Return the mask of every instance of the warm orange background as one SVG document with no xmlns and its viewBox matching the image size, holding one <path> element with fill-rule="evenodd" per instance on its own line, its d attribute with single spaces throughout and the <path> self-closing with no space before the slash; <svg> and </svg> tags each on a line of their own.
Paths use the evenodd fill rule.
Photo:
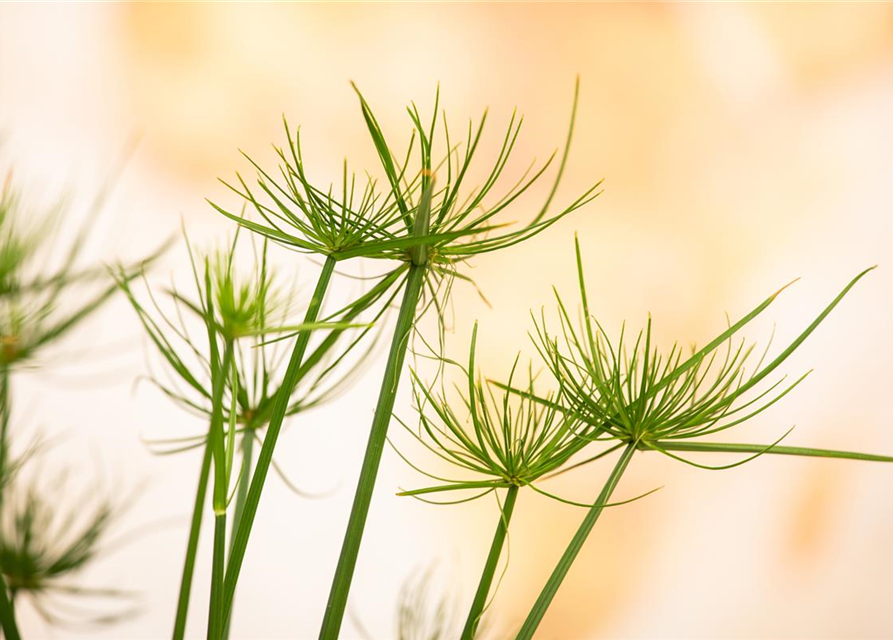
<svg viewBox="0 0 893 640">
<path fill-rule="evenodd" d="M 410 125 L 402 106 L 412 100 L 429 109 L 437 80 L 456 127 L 489 104 L 492 122 L 489 152 L 514 104 L 527 116 L 517 158 L 544 157 L 563 140 L 575 74 L 582 74 L 581 110 L 567 177 L 559 196 L 566 201 L 593 179 L 606 178 L 603 197 L 525 246 L 475 261 L 474 276 L 493 306 L 488 309 L 469 288 L 457 287 L 451 351 L 463 353 L 472 320 L 481 321 L 480 364 L 500 375 L 526 341 L 529 309 L 551 304 L 552 283 L 573 299 L 572 236 L 579 231 L 596 313 L 612 328 L 652 313 L 662 340 L 701 341 L 723 325 L 723 311 L 739 315 L 794 276 L 803 278 L 772 310 L 780 339 L 793 336 L 859 268 L 881 264 L 788 364 L 787 373 L 817 368 L 804 387 L 736 436 L 745 441 L 766 440 L 796 424 L 789 443 L 892 452 L 893 286 L 893 4 L 625 4 L 159 4 L 0 6 L 0 127 L 7 137 L 2 159 L 31 183 L 94 189 L 133 134 L 141 140 L 111 203 L 101 260 L 144 252 L 185 222 L 194 237 L 206 243 L 231 231 L 202 200 L 228 197 L 214 179 L 246 168 L 237 148 L 265 157 L 271 141 L 281 143 L 280 115 L 301 126 L 306 151 L 323 180 L 336 179 L 345 154 L 359 168 L 375 162 L 349 79 L 362 86 L 386 130 L 402 137 Z M 876 638 L 893 636 L 893 468 L 857 463 L 765 458 L 729 472 L 706 472 L 645 455 L 636 459 L 618 493 L 627 497 L 662 484 L 667 488 L 646 500 L 604 514 L 540 629 L 542 638 Z M 132 389 L 148 350 L 130 311 L 119 303 L 78 333 L 70 348 L 89 348 L 95 358 L 60 358 L 58 368 L 28 376 L 18 388 L 22 427 L 67 434 L 57 458 L 97 468 L 126 489 L 146 485 L 118 530 L 131 540 L 83 578 L 93 585 L 133 588 L 142 594 L 143 614 L 127 623 L 85 634 L 97 638 L 163 637 L 170 632 L 198 456 L 153 458 L 138 437 L 195 433 L 202 427 L 145 385 Z M 295 498 L 274 481 L 264 501 L 236 602 L 233 637 L 315 637 L 345 521 L 383 360 L 378 360 L 341 406 L 330 406 L 295 422 L 280 441 L 279 461 L 308 489 L 341 488 L 333 497 L 315 502 Z M 397 593 L 407 577 L 437 561 L 440 581 L 470 596 L 497 517 L 493 501 L 437 508 L 392 496 L 396 486 L 416 486 L 420 479 L 388 452 L 351 599 L 351 611 L 375 637 L 393 637 Z M 528 495 L 520 499 L 511 535 L 511 562 L 496 603 L 496 631 L 522 620 L 583 512 Z M 578 500 L 593 500 L 606 469 L 600 466 L 555 486 Z M 202 558 L 190 632 L 201 637 L 209 562 Z M 30 637 L 64 637 L 74 632 L 48 629 L 25 607 L 22 625 Z M 160 271 L 178 278 L 187 263 L 179 247 Z M 314 266 L 303 260 L 301 281 L 312 282 Z M 405 392 L 397 411 L 409 411 Z"/>
</svg>

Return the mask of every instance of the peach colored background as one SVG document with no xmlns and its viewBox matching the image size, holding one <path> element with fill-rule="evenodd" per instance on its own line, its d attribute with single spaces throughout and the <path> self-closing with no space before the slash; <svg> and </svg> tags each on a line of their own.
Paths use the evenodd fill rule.
<svg viewBox="0 0 893 640">
<path fill-rule="evenodd" d="M 769 439 L 796 423 L 790 443 L 892 452 L 893 283 L 893 4 L 175 4 L 77 4 L 0 6 L 0 128 L 7 136 L 1 161 L 44 192 L 73 183 L 83 195 L 95 189 L 133 134 L 141 139 L 111 202 L 96 260 L 140 255 L 176 230 L 182 217 L 198 242 L 208 243 L 232 230 L 202 200 L 228 197 L 214 179 L 246 168 L 239 147 L 264 157 L 271 141 L 281 143 L 280 114 L 302 125 L 305 147 L 323 179 L 336 178 L 343 155 L 361 168 L 375 161 L 348 79 L 362 86 L 387 131 L 403 136 L 410 124 L 402 107 L 412 98 L 428 109 L 437 80 L 454 123 L 491 106 L 491 147 L 514 104 L 527 116 L 517 158 L 544 157 L 563 139 L 575 73 L 583 83 L 578 129 L 561 198 L 568 200 L 591 180 L 605 177 L 605 193 L 596 202 L 525 246 L 475 261 L 474 276 L 493 306 L 485 307 L 471 289 L 457 286 L 451 352 L 463 354 L 472 320 L 481 321 L 480 365 L 500 375 L 526 341 L 529 309 L 551 304 L 552 283 L 572 297 L 572 236 L 579 231 L 596 312 L 610 328 L 653 314 L 661 340 L 700 341 L 723 325 L 723 311 L 739 315 L 786 281 L 803 276 L 770 312 L 781 338 L 792 336 L 858 269 L 881 263 L 786 366 L 787 373 L 817 370 L 789 400 L 740 431 L 743 441 Z M 658 495 L 604 515 L 541 627 L 542 638 L 877 638 L 893 636 L 893 468 L 855 463 L 768 458 L 718 474 L 642 456 L 618 490 L 625 497 L 664 484 Z M 133 538 L 83 577 L 89 584 L 136 589 L 142 594 L 142 615 L 118 626 L 83 633 L 49 629 L 24 606 L 21 624 L 29 637 L 157 638 L 170 633 L 198 456 L 151 457 L 139 437 L 195 433 L 202 427 L 145 385 L 132 387 L 149 351 L 129 310 L 119 301 L 60 348 L 57 366 L 21 379 L 17 412 L 23 429 L 67 434 L 54 459 L 95 468 L 126 490 L 146 485 L 117 531 Z M 305 502 L 273 481 L 264 499 L 236 602 L 234 638 L 315 637 L 338 550 L 383 361 L 377 360 L 341 406 L 329 406 L 294 422 L 281 439 L 278 458 L 307 489 L 341 488 L 329 499 Z M 351 599 L 351 611 L 376 638 L 393 637 L 397 593 L 407 577 L 437 561 L 439 581 L 470 596 L 496 519 L 493 501 L 437 508 L 392 496 L 396 486 L 415 486 L 420 478 L 387 452 Z M 496 628 L 510 629 L 522 619 L 583 513 L 528 494 L 520 499 L 512 529 L 510 565 L 496 603 Z M 555 487 L 580 500 L 593 500 L 605 467 L 589 470 Z M 209 563 L 203 554 L 190 633 L 201 637 Z M 161 280 L 183 273 L 186 255 L 179 246 L 159 270 Z M 312 282 L 314 265 L 301 261 L 302 281 Z M 402 393 L 397 410 L 406 415 L 409 395 Z"/>
</svg>

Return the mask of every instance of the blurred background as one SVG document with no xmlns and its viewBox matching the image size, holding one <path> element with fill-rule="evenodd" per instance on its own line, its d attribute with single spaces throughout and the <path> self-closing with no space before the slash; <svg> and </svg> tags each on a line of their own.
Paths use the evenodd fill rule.
<svg viewBox="0 0 893 640">
<path fill-rule="evenodd" d="M 321 180 L 338 180 L 343 156 L 362 169 L 376 162 L 349 80 L 359 83 L 389 135 L 404 141 L 411 125 L 403 107 L 412 100 L 430 111 L 437 82 L 455 129 L 489 105 L 492 122 L 482 150 L 491 158 L 514 106 L 526 117 L 513 168 L 547 157 L 564 140 L 576 74 L 583 81 L 578 126 L 558 204 L 567 203 L 594 180 L 605 178 L 603 196 L 529 243 L 475 261 L 472 274 L 491 306 L 470 287 L 455 287 L 449 353 L 464 355 L 472 322 L 479 320 L 479 362 L 492 376 L 504 375 L 519 348 L 528 356 L 529 310 L 551 305 L 553 283 L 574 300 L 573 233 L 580 234 L 594 311 L 611 331 L 625 318 L 637 328 L 651 312 L 661 341 L 702 342 L 723 328 L 725 311 L 739 316 L 786 282 L 800 276 L 751 337 L 791 338 L 863 267 L 880 264 L 784 367 L 786 373 L 816 372 L 788 399 L 733 435 L 738 441 L 771 441 L 795 424 L 788 444 L 893 453 L 891 392 L 893 300 L 893 3 L 294 4 L 126 4 L 0 5 L 0 159 L 35 192 L 91 196 L 134 140 L 138 141 L 106 209 L 96 261 L 144 255 L 184 224 L 197 244 L 212 245 L 234 230 L 203 201 L 236 202 L 216 180 L 248 169 L 239 148 L 269 161 L 271 141 L 282 145 L 281 115 L 300 125 L 307 160 Z M 635 459 L 616 495 L 629 497 L 663 484 L 653 497 L 604 513 L 541 627 L 542 638 L 893 638 L 893 467 L 838 461 L 765 458 L 726 472 L 703 471 L 652 456 Z M 120 624 L 83 632 L 49 627 L 26 606 L 19 615 L 28 637 L 159 638 L 170 634 L 200 453 L 154 458 L 141 441 L 161 433 L 198 434 L 203 426 L 138 379 L 152 355 L 132 312 L 120 299 L 69 339 L 51 371 L 34 371 L 19 386 L 18 428 L 65 436 L 53 458 L 97 469 L 124 492 L 141 489 L 117 529 L 121 540 L 83 580 L 140 592 L 141 614 Z M 273 479 L 265 493 L 236 600 L 234 638 L 314 637 L 325 605 L 384 361 L 378 357 L 343 401 L 293 420 L 279 441 L 277 459 L 302 488 L 335 493 L 318 501 L 298 498 Z M 394 638 L 398 594 L 405 581 L 435 566 L 438 586 L 456 593 L 462 610 L 473 592 L 498 514 L 493 500 L 438 508 L 393 495 L 424 480 L 387 450 L 351 596 L 344 637 Z M 511 629 L 522 620 L 584 513 L 522 491 L 511 528 L 511 561 L 494 605 L 493 631 Z M 608 468 L 595 466 L 552 487 L 579 501 L 593 501 Z M 190 633 L 203 637 L 209 552 L 201 554 Z M 162 281 L 188 282 L 186 254 L 180 242 L 154 273 Z M 286 254 L 284 262 L 308 288 L 318 265 Z M 533 215 L 543 189 L 513 215 Z M 409 414 L 409 395 L 404 387 L 396 412 Z"/>
</svg>

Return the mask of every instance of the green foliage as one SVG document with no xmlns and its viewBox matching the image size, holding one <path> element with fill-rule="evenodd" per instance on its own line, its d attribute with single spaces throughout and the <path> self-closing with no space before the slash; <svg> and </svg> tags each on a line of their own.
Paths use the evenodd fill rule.
<svg viewBox="0 0 893 640">
<path fill-rule="evenodd" d="M 538 169 L 531 168 L 517 181 L 499 194 L 494 190 L 506 167 L 520 131 L 521 121 L 513 114 L 499 152 L 482 185 L 466 189 L 465 178 L 480 143 L 486 114 L 476 129 L 470 122 L 463 154 L 451 142 L 445 114 L 443 118 L 444 158 L 435 166 L 433 150 L 439 105 L 439 90 L 429 125 L 425 124 L 415 104 L 407 108 L 414 129 L 404 161 L 395 157 L 366 99 L 357 91 L 367 128 L 377 152 L 389 186 L 386 198 L 376 198 L 373 178 L 363 193 L 371 193 L 369 202 L 380 202 L 365 217 L 387 222 L 371 235 L 369 241 L 351 246 L 327 247 L 327 259 L 341 260 L 354 257 L 397 260 L 409 264 L 401 307 L 351 511 L 319 638 L 334 640 L 339 634 L 401 374 L 404 357 L 423 291 L 431 296 L 422 310 L 434 306 L 443 325 L 443 306 L 455 278 L 471 280 L 459 271 L 459 265 L 477 254 L 500 250 L 528 240 L 597 196 L 598 182 L 558 214 L 546 216 L 562 176 L 572 133 L 579 91 L 575 95 L 568 140 L 552 188 L 544 204 L 530 222 L 512 231 L 503 231 L 493 218 L 512 205 L 545 173 L 555 156 Z M 255 225 L 249 228 L 299 250 L 314 250 L 295 241 L 272 222 L 273 208 L 263 209 L 247 188 L 239 192 L 271 226 Z M 302 208 L 298 197 L 292 199 L 308 220 L 317 215 Z M 344 215 L 346 197 L 340 207 Z M 280 171 L 288 176 L 289 168 Z"/>
<path fill-rule="evenodd" d="M 62 473 L 50 484 L 19 480 L 6 492 L 3 515 L 0 519 L 0 564 L 13 601 L 18 596 L 24 596 L 47 622 L 55 625 L 74 626 L 114 622 L 134 613 L 133 594 L 114 588 L 96 588 L 81 586 L 74 582 L 82 571 L 104 553 L 103 544 L 108 540 L 108 532 L 119 510 L 115 500 L 94 486 L 75 498 L 70 495 L 70 473 Z M 78 605 L 76 599 L 103 605 L 104 613 L 97 613 L 86 605 Z"/>
<path fill-rule="evenodd" d="M 223 420 L 236 423 L 238 433 L 255 434 L 269 422 L 274 400 L 282 391 L 282 370 L 287 353 L 280 337 L 284 332 L 291 336 L 301 325 L 288 324 L 295 312 L 295 295 L 276 284 L 284 280 L 268 261 L 268 246 L 264 241 L 259 250 L 252 244 L 254 262 L 257 266 L 253 273 L 241 275 L 235 271 L 238 236 L 224 249 L 201 256 L 190 246 L 189 254 L 193 270 L 195 293 L 191 296 L 184 293 L 174 284 L 165 291 L 167 310 L 144 277 L 144 295 L 139 295 L 130 281 L 119 272 L 118 283 L 130 302 L 165 368 L 164 372 L 150 375 L 151 383 L 186 410 L 210 418 L 213 411 L 210 356 L 206 345 L 208 323 L 215 328 L 221 354 L 227 341 L 234 342 L 233 375 L 224 376 Z M 360 325 L 350 322 L 367 309 L 360 304 L 346 314 L 347 321 L 321 323 L 310 328 L 331 329 L 302 367 L 298 386 L 291 391 L 286 416 L 295 415 L 333 399 L 347 384 L 368 351 L 361 353 L 348 372 L 341 365 L 371 329 L 371 323 Z M 173 453 L 201 446 L 207 437 L 203 436 L 151 441 L 163 453 Z M 354 328 L 360 329 L 359 336 L 349 335 Z"/>
<path fill-rule="evenodd" d="M 541 402 L 535 400 L 533 369 L 528 370 L 528 382 L 524 396 L 504 391 L 498 396 L 475 370 L 475 353 L 478 327 L 474 326 L 467 370 L 460 367 L 465 379 L 465 391 L 457 387 L 462 416 L 452 408 L 457 403 L 445 392 L 437 393 L 413 373 L 415 405 L 419 418 L 419 427 L 417 431 L 401 420 L 406 430 L 432 454 L 463 471 L 479 478 L 474 480 L 448 479 L 422 471 L 405 456 L 400 456 L 423 474 L 442 483 L 434 486 L 402 492 L 401 495 L 417 496 L 430 493 L 459 490 L 477 490 L 477 494 L 468 499 L 476 499 L 499 488 L 530 486 L 536 490 L 535 482 L 559 469 L 564 463 L 590 441 L 589 433 L 594 429 L 572 414 L 558 411 L 548 396 Z M 518 364 L 516 357 L 507 384 L 512 387 Z"/>
<path fill-rule="evenodd" d="M 596 183 L 560 212 L 548 216 L 548 210 L 561 178 L 569 150 L 576 104 L 576 93 L 569 135 L 549 197 L 529 223 L 508 232 L 494 217 L 519 202 L 523 195 L 542 178 L 557 156 L 556 152 L 538 168 L 533 163 L 521 177 L 504 188 L 501 180 L 518 139 L 523 119 L 513 113 L 495 160 L 490 163 L 483 183 L 472 187 L 467 184 L 483 135 L 487 112 L 476 126 L 469 122 L 464 144 L 451 138 L 445 113 L 439 114 L 439 89 L 431 118 L 424 120 L 414 103 L 408 109 L 413 131 L 405 155 L 395 156 L 367 100 L 356 90 L 370 137 L 378 153 L 387 182 L 383 190 L 369 172 L 364 185 L 358 188 L 356 174 L 349 174 L 346 160 L 339 188 L 314 186 L 307 176 L 299 136 L 285 124 L 287 148 L 274 147 L 281 163 L 276 171 L 267 171 L 248 157 L 257 173 L 257 192 L 238 174 L 236 186 L 225 182 L 262 221 L 257 223 L 211 202 L 221 214 L 275 242 L 295 250 L 329 256 L 337 260 L 362 257 L 411 263 L 423 251 L 429 274 L 436 280 L 468 277 L 458 272 L 458 264 L 475 255 L 498 250 L 527 240 L 597 197 L 600 183 Z M 430 190 L 429 216 L 419 216 L 425 193 Z M 442 151 L 436 152 L 438 119 L 442 119 Z M 423 219 L 426 223 L 423 233 L 415 226 Z"/>
<path fill-rule="evenodd" d="M 437 588 L 433 583 L 433 569 L 407 579 L 398 595 L 397 622 L 397 640 L 446 640 L 456 637 L 458 624 L 457 614 L 455 603 L 448 592 Z"/>
<path fill-rule="evenodd" d="M 42 210 L 26 203 L 21 192 L 14 187 L 10 173 L 0 194 L 0 367 L 37 366 L 35 361 L 44 349 L 64 337 L 104 304 L 116 290 L 103 266 L 85 267 L 81 265 L 83 251 L 103 201 L 102 197 L 97 198 L 86 220 L 67 247 L 60 247 L 57 237 L 61 222 L 69 213 L 65 201 L 47 210 Z M 122 268 L 123 277 L 130 278 L 138 270 L 154 261 L 163 252 L 162 248 L 139 265 Z"/>
<path fill-rule="evenodd" d="M 652 345 L 651 318 L 629 347 L 623 327 L 616 348 L 590 310 L 583 274 L 582 256 L 576 243 L 577 267 L 583 317 L 576 329 L 563 300 L 557 295 L 560 332 L 553 336 L 543 318 L 535 323 L 534 342 L 560 388 L 557 400 L 539 398 L 524 389 L 513 389 L 510 382 L 501 387 L 579 418 L 589 425 L 597 443 L 606 442 L 612 446 L 572 466 L 586 464 L 618 449 L 623 450 L 600 495 L 569 544 L 531 610 L 518 636 L 519 640 L 530 640 L 599 516 L 604 502 L 610 497 L 633 456 L 638 450 L 655 451 L 695 467 L 715 470 L 736 467 L 767 453 L 859 459 L 893 462 L 893 457 L 805 448 L 779 446 L 786 433 L 769 445 L 747 445 L 696 441 L 700 438 L 738 427 L 773 406 L 806 378 L 806 374 L 786 384 L 784 375 L 764 388 L 760 387 L 816 329 L 870 268 L 856 275 L 791 343 L 769 360 L 769 346 L 756 358 L 755 348 L 736 336 L 771 305 L 781 291 L 774 293 L 700 349 L 695 346 L 687 357 L 675 343 L 665 355 Z M 753 454 L 730 464 L 711 466 L 671 453 L 675 451 L 745 452 Z"/>
<path fill-rule="evenodd" d="M 640 448 L 662 451 L 661 442 L 686 440 L 729 430 L 757 416 L 783 398 L 806 378 L 807 373 L 786 384 L 783 375 L 763 389 L 758 387 L 803 343 L 869 269 L 858 274 L 813 321 L 810 325 L 774 358 L 768 359 L 771 342 L 757 357 L 754 346 L 735 338 L 739 332 L 767 309 L 780 293 L 776 292 L 701 348 L 692 347 L 692 353 L 685 357 L 677 343 L 665 355 L 652 345 L 651 317 L 631 345 L 624 339 L 625 326 L 615 347 L 590 311 L 583 276 L 582 257 L 577 243 L 577 264 L 583 315 L 579 328 L 574 328 L 569 312 L 559 296 L 560 335 L 551 336 L 544 320 L 537 322 L 534 335 L 538 348 L 560 389 L 562 411 L 580 418 L 599 432 L 599 438 L 634 443 Z M 777 443 L 764 447 L 770 453 Z M 553 407 L 551 400 L 541 399 Z"/>
<path fill-rule="evenodd" d="M 106 194 L 101 190 L 70 243 L 63 245 L 59 237 L 64 223 L 72 214 L 65 200 L 46 210 L 29 203 L 13 185 L 10 172 L 0 193 L 0 480 L 0 572 L 3 578 L 0 588 L 0 618 L 5 636 L 13 640 L 19 636 L 15 619 L 16 594 L 25 594 L 38 612 L 51 624 L 111 622 L 131 612 L 132 607 L 99 615 L 76 603 L 84 599 L 118 599 L 127 595 L 115 589 L 94 589 L 76 585 L 71 580 L 96 559 L 101 541 L 115 514 L 113 503 L 94 490 L 74 502 L 66 502 L 66 482 L 60 480 L 48 494 L 43 485 L 33 480 L 27 487 L 22 475 L 31 469 L 39 443 L 34 444 L 23 453 L 13 458 L 12 416 L 13 396 L 10 390 L 12 373 L 25 367 L 35 368 L 45 363 L 44 353 L 97 311 L 117 291 L 104 266 L 84 267 L 82 257 Z M 160 255 L 164 247 L 138 265 L 120 268 L 120 278 L 126 282 Z"/>
</svg>

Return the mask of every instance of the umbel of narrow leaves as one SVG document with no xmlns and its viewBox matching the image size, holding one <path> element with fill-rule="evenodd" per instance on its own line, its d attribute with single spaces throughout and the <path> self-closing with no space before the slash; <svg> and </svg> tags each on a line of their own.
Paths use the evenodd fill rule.
<svg viewBox="0 0 893 640">
<path fill-rule="evenodd" d="M 281 336 L 294 334 L 295 326 L 288 324 L 294 314 L 295 294 L 280 284 L 285 280 L 268 262 L 268 248 L 266 240 L 244 257 L 251 257 L 257 266 L 251 274 L 239 274 L 236 262 L 238 238 L 237 233 L 232 243 L 224 249 L 202 256 L 189 247 L 194 279 L 195 294 L 186 294 L 174 285 L 164 293 L 170 308 L 166 311 L 145 278 L 145 295 L 139 295 L 132 283 L 121 277 L 119 282 L 164 365 L 164 371 L 152 375 L 150 381 L 185 410 L 211 418 L 212 411 L 211 366 L 205 344 L 207 340 L 206 322 L 211 321 L 219 330 L 220 338 L 246 342 L 234 356 L 234 376 L 228 376 L 225 384 L 223 413 L 224 421 L 236 423 L 239 432 L 255 433 L 268 423 L 274 398 L 281 390 L 282 369 L 287 355 Z M 287 415 L 294 415 L 330 400 L 350 381 L 358 363 L 353 363 L 350 371 L 340 366 L 372 326 L 365 326 L 358 336 L 347 342 L 349 326 L 332 324 L 334 329 L 308 358 L 302 370 L 298 387 L 291 392 Z M 170 452 L 198 447 L 207 438 L 205 433 L 195 438 L 158 442 L 173 446 Z M 205 300 L 210 296 L 214 301 L 214 318 L 209 320 Z M 210 292 L 200 270 L 207 258 Z"/>
<path fill-rule="evenodd" d="M 446 478 L 426 472 L 401 452 L 401 457 L 416 470 L 439 483 L 432 486 L 404 491 L 400 495 L 414 496 L 457 491 L 475 491 L 471 497 L 463 496 L 462 501 L 477 499 L 497 489 L 528 486 L 538 492 L 537 481 L 561 468 L 570 458 L 591 441 L 589 436 L 594 429 L 572 414 L 559 411 L 550 397 L 536 401 L 533 373 L 529 371 L 525 397 L 505 391 L 495 393 L 475 369 L 477 323 L 473 330 L 467 370 L 462 367 L 465 388 L 457 387 L 453 400 L 446 391 L 438 392 L 426 384 L 413 372 L 415 407 L 419 417 L 418 430 L 400 420 L 406 431 L 430 453 L 454 467 L 469 478 Z M 517 372 L 518 362 L 516 357 L 506 385 L 512 386 Z"/>
<path fill-rule="evenodd" d="M 618 450 L 622 451 L 596 502 L 588 512 L 527 617 L 517 637 L 521 640 L 532 638 L 552 600 L 600 514 L 601 504 L 608 500 L 637 451 L 654 451 L 699 468 L 716 470 L 738 466 L 765 454 L 778 454 L 893 462 L 893 457 L 870 454 L 779 445 L 787 432 L 773 443 L 761 444 L 718 442 L 709 437 L 738 427 L 780 401 L 807 376 L 786 383 L 784 375 L 773 381 L 767 381 L 780 365 L 806 340 L 858 282 L 871 268 L 857 274 L 802 332 L 775 357 L 769 358 L 769 347 L 760 353 L 736 335 L 771 305 L 780 292 L 776 292 L 704 346 L 685 355 L 676 344 L 665 354 L 652 345 L 651 318 L 633 340 L 622 331 L 614 344 L 590 311 L 583 273 L 582 257 L 577 243 L 577 266 L 583 316 L 580 324 L 574 323 L 563 301 L 557 296 L 560 331 L 554 336 L 542 318 L 535 326 L 534 341 L 560 389 L 557 402 L 563 412 L 578 417 L 589 425 L 602 451 L 576 465 L 584 464 Z M 728 465 L 711 466 L 691 459 L 680 452 L 706 452 L 752 454 Z M 551 405 L 550 399 L 536 398 L 520 388 L 511 391 Z"/>
<path fill-rule="evenodd" d="M 114 622 L 136 613 L 135 594 L 112 587 L 93 587 L 76 584 L 79 574 L 102 553 L 119 508 L 115 500 L 93 487 L 82 495 L 72 496 L 69 488 L 70 474 L 60 474 L 56 483 L 25 482 L 18 477 L 5 496 L 3 513 L 0 519 L 0 561 L 12 601 L 17 604 L 25 598 L 45 621 L 55 626 L 73 628 Z M 100 614 L 95 609 L 98 603 L 103 607 Z M 77 599 L 87 600 L 82 606 Z"/>
<path fill-rule="evenodd" d="M 10 171 L 0 192 L 0 366 L 14 368 L 37 366 L 39 355 L 50 345 L 59 341 L 104 304 L 116 290 L 103 265 L 83 266 L 82 253 L 103 203 L 103 193 L 96 199 L 73 241 L 61 246 L 57 236 L 64 217 L 72 214 L 64 201 L 49 209 L 43 210 L 29 203 L 15 186 Z M 160 250 L 139 265 L 122 268 L 123 277 L 130 278 L 160 255 Z"/>
<path fill-rule="evenodd" d="M 275 242 L 295 250 L 330 257 L 339 261 L 356 257 L 395 260 L 406 265 L 422 260 L 436 278 L 459 275 L 458 265 L 469 257 L 514 245 L 533 236 L 598 196 L 599 181 L 558 213 L 547 214 L 564 169 L 570 142 L 570 133 L 550 195 L 528 224 L 516 228 L 506 227 L 496 217 L 517 202 L 541 178 L 556 159 L 556 152 L 538 167 L 533 162 L 520 178 L 513 178 L 508 187 L 501 187 L 503 175 L 520 134 L 523 118 L 512 114 L 495 159 L 490 162 L 483 183 L 470 186 L 468 175 L 475 164 L 488 116 L 486 110 L 476 126 L 469 120 L 467 132 L 459 141 L 451 134 L 445 113 L 439 113 L 439 90 L 431 117 L 425 121 L 414 103 L 408 109 L 413 131 L 405 154 L 394 153 L 367 101 L 357 89 L 363 117 L 380 160 L 385 182 L 383 188 L 370 172 L 361 184 L 345 162 L 341 182 L 323 187 L 315 185 L 308 179 L 299 133 L 285 124 L 287 146 L 274 148 L 281 164 L 270 172 L 249 158 L 258 175 L 254 186 L 237 174 L 236 184 L 224 183 L 244 200 L 259 220 L 252 220 L 211 203 L 221 214 Z M 418 215 L 424 193 L 431 190 L 429 215 Z M 435 149 L 439 135 L 443 146 L 438 156 Z"/>
<path fill-rule="evenodd" d="M 590 312 L 583 272 L 582 258 L 578 242 L 576 250 L 583 319 L 576 327 L 561 297 L 556 294 L 560 327 L 558 335 L 551 335 L 544 319 L 536 323 L 534 337 L 538 349 L 560 388 L 560 403 L 564 411 L 581 419 L 599 432 L 599 439 L 635 444 L 638 448 L 668 453 L 661 444 L 675 447 L 677 443 L 729 430 L 758 415 L 783 398 L 806 378 L 807 373 L 788 383 L 783 375 L 764 388 L 758 386 L 772 374 L 819 325 L 869 269 L 858 274 L 813 321 L 810 325 L 774 358 L 768 357 L 772 341 L 759 353 L 743 339 L 735 340 L 735 335 L 769 307 L 781 291 L 775 293 L 700 349 L 694 347 L 688 355 L 675 343 L 668 353 L 662 353 L 652 344 L 651 317 L 635 338 L 628 337 L 624 326 L 616 343 L 612 343 L 601 325 Z M 759 452 L 776 450 L 777 442 L 765 445 Z"/>
</svg>

